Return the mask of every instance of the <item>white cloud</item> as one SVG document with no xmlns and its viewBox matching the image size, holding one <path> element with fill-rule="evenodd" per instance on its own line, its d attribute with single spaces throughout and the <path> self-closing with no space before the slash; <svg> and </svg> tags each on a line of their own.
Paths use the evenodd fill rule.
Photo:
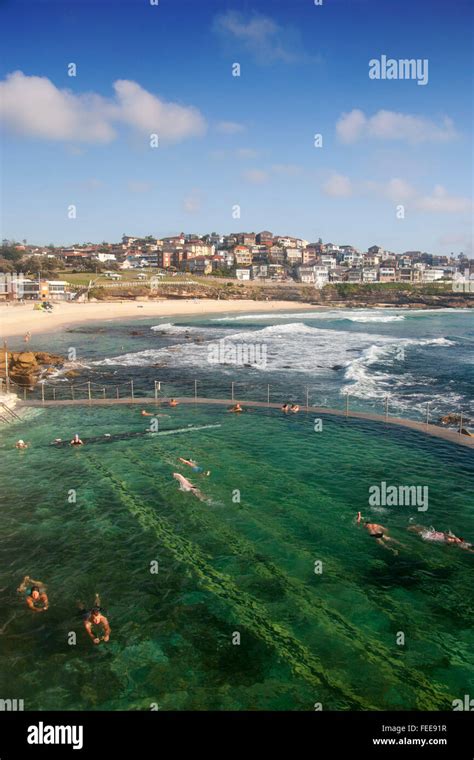
<svg viewBox="0 0 474 760">
<path fill-rule="evenodd" d="M 438 213 L 461 213 L 471 211 L 473 207 L 472 200 L 465 197 L 455 196 L 451 196 L 444 187 L 440 185 L 436 185 L 430 195 L 419 196 L 416 201 L 417 208 L 423 211 Z"/>
<path fill-rule="evenodd" d="M 262 184 L 268 181 L 269 176 L 267 172 L 263 170 L 257 169 L 249 169 L 242 173 L 243 178 L 252 184 Z"/>
<path fill-rule="evenodd" d="M 225 13 L 218 15 L 214 22 L 214 30 L 226 40 L 231 39 L 241 44 L 246 51 L 252 54 L 259 63 L 269 63 L 278 62 L 291 63 L 305 58 L 298 31 L 289 27 L 281 27 L 272 18 L 256 13 L 250 16 L 230 10 Z"/>
<path fill-rule="evenodd" d="M 42 139 L 88 143 L 108 143 L 116 137 L 115 123 L 124 123 L 143 133 L 155 132 L 166 141 L 177 141 L 204 134 L 206 127 L 206 121 L 196 108 L 164 101 L 143 89 L 138 83 L 126 80 L 119 80 L 114 83 L 115 98 L 107 99 L 95 93 L 75 94 L 68 90 L 57 88 L 47 77 L 27 76 L 18 71 L 9 75 L 0 84 L 0 119 L 15 133 Z"/>
<path fill-rule="evenodd" d="M 439 125 L 427 118 L 385 110 L 381 110 L 370 117 L 366 116 L 362 110 L 355 109 L 350 112 L 342 115 L 336 123 L 336 131 L 340 140 L 348 144 L 356 142 L 364 137 L 374 138 L 381 140 L 398 140 L 416 144 L 424 142 L 448 142 L 457 136 L 452 120 L 445 116 Z"/>
<path fill-rule="evenodd" d="M 396 204 L 406 204 L 408 208 L 431 213 L 462 213 L 471 211 L 473 204 L 472 200 L 466 197 L 450 195 L 442 185 L 436 185 L 430 194 L 423 194 L 409 183 L 399 178 L 392 178 L 386 182 L 379 182 L 368 180 L 358 183 L 350 180 L 349 178 L 334 174 L 323 187 L 323 191 L 328 195 L 341 196 L 352 194 L 360 196 L 367 195 L 377 198 L 385 198 Z"/>
<path fill-rule="evenodd" d="M 352 193 L 352 184 L 350 179 L 346 176 L 335 173 L 333 173 L 326 181 L 323 185 L 322 189 L 325 194 L 331 197 L 349 197 Z"/>
<path fill-rule="evenodd" d="M 230 121 L 222 121 L 217 123 L 216 128 L 217 131 L 223 134 L 231 135 L 239 133 L 245 131 L 245 126 L 239 123 Z"/>
</svg>

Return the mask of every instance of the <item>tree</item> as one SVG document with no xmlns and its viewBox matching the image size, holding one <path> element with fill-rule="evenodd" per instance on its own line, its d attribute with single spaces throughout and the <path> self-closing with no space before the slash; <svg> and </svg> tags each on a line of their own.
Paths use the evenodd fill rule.
<svg viewBox="0 0 474 760">
<path fill-rule="evenodd" d="M 13 244 L 6 240 L 7 243 L 2 245 L 0 249 L 0 257 L 14 263 L 19 262 L 23 255 L 23 252 L 16 249 Z"/>
</svg>

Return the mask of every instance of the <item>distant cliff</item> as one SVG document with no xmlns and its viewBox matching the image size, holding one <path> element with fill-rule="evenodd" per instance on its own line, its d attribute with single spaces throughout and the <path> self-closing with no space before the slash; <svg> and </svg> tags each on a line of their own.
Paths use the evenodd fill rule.
<svg viewBox="0 0 474 760">
<path fill-rule="evenodd" d="M 157 291 L 151 294 L 149 288 L 143 285 L 116 288 L 96 288 L 89 294 L 92 298 L 100 300 L 125 300 L 138 298 L 201 299 L 210 299 L 231 300 L 246 299 L 262 301 L 284 300 L 328 306 L 353 307 L 366 307 L 385 306 L 415 308 L 474 308 L 474 293 L 455 292 L 440 284 L 412 285 L 407 283 L 359 284 L 345 283 L 328 285 L 322 289 L 296 283 L 276 283 L 262 284 L 254 282 L 245 283 L 233 280 L 224 282 L 202 280 L 195 284 L 174 284 L 158 287 Z"/>
</svg>

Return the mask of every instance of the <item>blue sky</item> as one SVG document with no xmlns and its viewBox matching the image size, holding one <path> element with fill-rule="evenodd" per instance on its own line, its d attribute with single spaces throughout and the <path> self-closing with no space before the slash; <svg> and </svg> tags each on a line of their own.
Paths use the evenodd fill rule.
<svg viewBox="0 0 474 760">
<path fill-rule="evenodd" d="M 45 244 L 119 239 L 122 234 L 163 236 L 179 232 L 262 230 L 365 247 L 375 243 L 395 251 L 418 249 L 444 253 L 472 250 L 472 13 L 468 0 L 448 4 L 440 0 L 325 0 L 317 7 L 312 0 L 265 1 L 163 0 L 153 7 L 148 0 L 82 0 L 7 2 L 0 4 L 0 20 L 3 30 L 0 74 L 2 166 L 1 236 Z M 370 80 L 369 60 L 383 56 L 394 59 L 428 59 L 428 84 L 420 85 L 413 79 Z M 159 148 L 150 147 L 150 134 L 159 134 Z M 314 147 L 314 134 L 322 134 L 323 147 Z M 240 63 L 240 77 L 232 76 L 232 63 Z M 68 206 L 76 206 L 77 218 L 68 218 Z M 70 62 L 76 65 L 76 77 L 67 76 Z M 234 206 L 240 205 L 240 220 L 233 217 Z"/>
</svg>

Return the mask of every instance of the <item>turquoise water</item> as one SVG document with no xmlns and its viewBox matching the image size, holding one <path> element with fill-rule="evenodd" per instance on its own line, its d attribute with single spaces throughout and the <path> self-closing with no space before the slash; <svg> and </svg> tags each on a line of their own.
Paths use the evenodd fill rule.
<svg viewBox="0 0 474 760">
<path fill-rule="evenodd" d="M 130 381 L 134 382 L 136 394 L 153 394 L 154 380 L 161 380 L 163 393 L 173 395 L 192 395 L 196 379 L 200 396 L 229 397 L 233 381 L 236 394 L 245 399 L 266 400 L 268 384 L 272 401 L 305 401 L 307 392 L 311 404 L 343 409 L 347 393 L 351 409 L 383 413 L 388 398 L 390 414 L 424 420 L 428 411 L 432 421 L 449 412 L 461 413 L 474 420 L 474 316 L 472 310 L 411 311 L 399 309 L 382 310 L 327 309 L 311 312 L 305 311 L 180 319 L 169 317 L 123 322 L 111 321 L 103 323 L 74 326 L 68 330 L 43 336 L 34 334 L 30 344 L 32 348 L 47 349 L 66 354 L 74 351 L 77 377 L 68 381 L 61 373 L 50 379 L 46 397 L 52 397 L 53 387 L 57 398 L 70 398 L 74 383 L 76 396 L 86 396 L 86 381 L 92 381 L 92 393 L 100 397 L 104 385 L 108 395 L 115 395 L 117 385 L 121 395 L 130 395 Z M 209 362 L 210 352 L 222 343 L 265 353 L 265 362 L 245 361 L 246 366 Z M 24 346 L 21 339 L 11 343 L 13 348 Z"/>
<path fill-rule="evenodd" d="M 87 710 L 148 709 L 154 704 L 163 710 L 312 710 L 318 702 L 326 709 L 451 709 L 451 701 L 474 692 L 473 554 L 425 543 L 407 530 L 410 521 L 447 529 L 474 540 L 473 486 L 474 468 L 471 450 L 405 430 L 354 420 L 324 419 L 322 432 L 315 432 L 311 415 L 284 416 L 274 410 L 253 410 L 241 416 L 228 415 L 222 407 L 182 405 L 159 418 L 159 430 L 183 430 L 173 435 L 147 435 L 138 407 L 75 407 L 32 410 L 28 420 L 0 432 L 2 451 L 1 597 L 0 664 L 3 697 L 25 699 L 25 709 Z M 426 485 L 429 489 L 429 510 L 421 515 L 414 507 L 392 507 L 383 512 L 370 512 L 367 489 L 383 480 L 390 484 Z M 74 610 L 77 598 L 91 602 L 99 591 L 112 628 L 111 642 L 94 648 Z M 33 615 L 20 602 L 14 589 L 26 573 L 47 583 L 51 607 L 46 615 Z M 403 544 L 397 557 L 381 547 L 353 522 L 358 509 L 384 525 Z M 68 438 L 77 430 L 83 438 L 126 432 L 144 433 L 134 438 L 91 443 L 77 450 L 49 446 L 54 437 Z M 203 491 L 205 501 L 179 489 L 173 471 L 185 474 Z M 178 456 L 192 456 L 212 474 L 206 479 L 177 464 Z M 19 436 L 32 444 L 21 453 L 12 447 Z M 71 488 L 77 492 L 77 503 L 67 502 Z M 149 571 L 153 561 L 160 563 L 157 575 Z M 71 631 L 77 634 L 76 644 L 69 644 Z M 396 644 L 401 631 L 406 644 Z M 319 560 L 323 573 L 313 572 Z M 189 430 L 189 426 L 219 426 Z"/>
<path fill-rule="evenodd" d="M 145 433 L 151 418 L 142 418 L 139 406 L 49 408 L 29 411 L 25 421 L 0 430 L 2 469 L 0 670 L 2 674 L 2 697 L 24 699 L 26 709 L 158 709 L 166 710 L 229 709 L 312 710 L 317 702 L 325 709 L 451 709 L 451 701 L 474 692 L 473 555 L 424 542 L 406 529 L 416 522 L 474 539 L 472 451 L 401 428 L 327 417 L 317 433 L 311 415 L 286 416 L 269 409 L 254 409 L 237 418 L 217 406 L 183 406 L 160 411 L 158 435 Z M 470 312 L 342 311 L 328 311 L 112 322 L 33 336 L 30 348 L 76 353 L 74 379 L 59 373 L 48 379 L 45 397 L 84 397 L 87 379 L 94 395 L 129 395 L 131 379 L 137 396 L 151 394 L 154 380 L 161 380 L 163 394 L 192 394 L 197 379 L 199 395 L 229 397 L 232 381 L 238 398 L 265 399 L 270 384 L 271 400 L 303 401 L 341 408 L 349 391 L 351 408 L 380 412 L 388 395 L 391 412 L 420 420 L 429 402 L 432 419 L 450 411 L 474 412 L 473 318 Z M 382 483 L 428 487 L 429 511 L 420 514 L 415 507 L 368 508 L 369 487 Z M 110 643 L 93 647 L 76 612 L 76 599 L 90 603 L 99 591 L 113 631 Z M 267 363 L 245 367 L 209 363 L 209 347 L 223 340 L 242 346 L 265 346 Z M 14 592 L 25 573 L 47 584 L 51 605 L 47 615 L 32 615 Z M 358 510 L 387 527 L 400 544 L 398 557 L 378 545 L 353 521 Z M 53 438 L 68 440 L 77 430 L 83 438 L 99 438 L 78 450 L 51 447 Z M 185 474 L 202 490 L 203 500 L 179 489 L 172 472 Z M 202 478 L 178 463 L 178 456 L 195 458 L 212 475 Z M 13 449 L 20 436 L 32 444 L 26 452 Z M 156 561 L 160 572 L 149 572 Z"/>
</svg>

